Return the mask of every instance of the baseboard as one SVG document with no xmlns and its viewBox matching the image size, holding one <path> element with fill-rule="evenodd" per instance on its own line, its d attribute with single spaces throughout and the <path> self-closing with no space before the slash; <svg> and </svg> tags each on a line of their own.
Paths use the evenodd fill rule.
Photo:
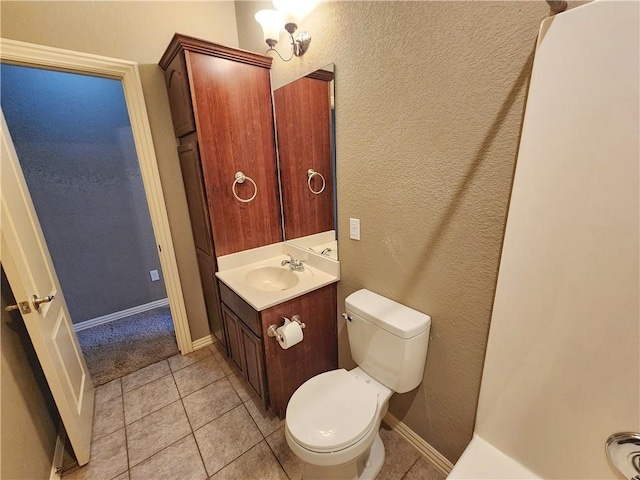
<svg viewBox="0 0 640 480">
<path fill-rule="evenodd" d="M 213 344 L 214 340 L 213 334 L 211 334 L 196 340 L 192 342 L 193 349 L 194 351 L 205 347 Z"/>
<path fill-rule="evenodd" d="M 169 303 L 168 298 L 158 300 L 116 312 L 74 324 L 74 329 L 76 332 L 100 325 L 112 322 L 126 317 L 132 315 L 168 305 Z"/>
<path fill-rule="evenodd" d="M 52 462 L 52 466 L 50 474 L 50 480 L 60 480 L 61 476 L 60 469 L 61 469 L 63 460 L 65 447 L 66 433 L 63 427 L 61 426 L 57 435 L 55 447 Z"/>
<path fill-rule="evenodd" d="M 454 465 L 432 446 L 419 436 L 405 424 L 393 415 L 391 413 L 387 413 L 383 420 L 384 423 L 397 432 L 404 438 L 443 473 L 447 476 L 451 471 Z"/>
</svg>

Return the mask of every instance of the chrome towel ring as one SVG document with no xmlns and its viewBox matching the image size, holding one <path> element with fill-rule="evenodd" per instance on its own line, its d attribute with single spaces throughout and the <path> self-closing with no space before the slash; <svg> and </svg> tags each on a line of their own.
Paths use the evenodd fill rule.
<svg viewBox="0 0 640 480">
<path fill-rule="evenodd" d="M 326 182 L 325 179 L 322 174 L 313 170 L 314 169 L 309 169 L 307 173 L 308 177 L 308 187 L 309 189 L 313 194 L 317 195 L 321 194 L 324 190 L 326 186 Z M 311 180 L 318 175 L 322 180 L 322 186 L 320 190 L 314 190 L 311 185 Z"/>
<path fill-rule="evenodd" d="M 235 179 L 232 185 L 232 192 L 235 198 L 239 201 L 245 203 L 251 202 L 256 197 L 257 193 L 257 186 L 253 179 L 245 175 L 241 172 L 237 172 L 235 175 Z M 246 179 L 253 184 L 254 189 L 254 193 L 250 198 L 246 199 L 241 198 L 237 193 L 236 188 L 236 184 L 241 184 L 245 182 Z"/>
</svg>

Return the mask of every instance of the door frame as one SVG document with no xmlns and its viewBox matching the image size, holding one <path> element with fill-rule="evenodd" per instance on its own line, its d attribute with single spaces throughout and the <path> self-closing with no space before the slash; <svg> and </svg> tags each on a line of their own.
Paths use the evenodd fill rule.
<svg viewBox="0 0 640 480">
<path fill-rule="evenodd" d="M 163 192 L 137 63 L 131 61 L 0 38 L 0 61 L 8 63 L 109 78 L 119 80 L 122 84 L 146 197 L 163 274 L 178 347 L 183 355 L 193 351 L 193 347 L 184 300 Z"/>
</svg>

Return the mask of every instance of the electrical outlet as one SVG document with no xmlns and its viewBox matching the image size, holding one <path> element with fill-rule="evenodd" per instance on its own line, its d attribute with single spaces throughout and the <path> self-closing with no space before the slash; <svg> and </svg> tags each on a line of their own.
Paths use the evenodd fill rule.
<svg viewBox="0 0 640 480">
<path fill-rule="evenodd" d="M 158 270 L 152 270 L 148 273 L 150 273 L 151 281 L 159 281 L 159 279 L 160 279 Z"/>
<path fill-rule="evenodd" d="M 360 240 L 360 220 L 355 218 L 350 218 L 350 238 L 356 240 Z"/>
</svg>

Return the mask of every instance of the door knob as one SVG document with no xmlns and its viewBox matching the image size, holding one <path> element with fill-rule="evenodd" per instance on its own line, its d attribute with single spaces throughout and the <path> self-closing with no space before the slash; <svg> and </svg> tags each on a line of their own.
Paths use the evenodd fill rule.
<svg viewBox="0 0 640 480">
<path fill-rule="evenodd" d="M 28 302 L 24 301 L 25 302 L 19 302 L 18 304 L 10 305 L 5 307 L 5 311 L 10 312 L 10 311 L 19 310 L 24 314 L 26 314 L 31 313 L 31 309 Z"/>
<path fill-rule="evenodd" d="M 35 295 L 33 295 L 31 299 L 34 307 L 38 312 L 41 304 L 50 302 L 56 297 L 53 295 L 45 296 L 40 298 Z"/>
</svg>

